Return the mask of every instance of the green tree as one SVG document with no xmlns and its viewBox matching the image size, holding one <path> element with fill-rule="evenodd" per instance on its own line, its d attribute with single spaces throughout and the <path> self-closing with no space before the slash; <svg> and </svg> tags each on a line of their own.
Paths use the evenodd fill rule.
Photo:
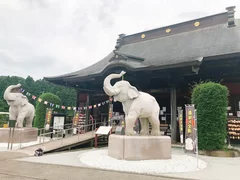
<svg viewBox="0 0 240 180">
<path fill-rule="evenodd" d="M 34 127 L 41 128 L 43 128 L 45 123 L 46 108 L 48 107 L 48 106 L 41 102 L 37 102 L 36 106 L 36 110 L 34 123 Z M 40 96 L 40 97 L 43 101 L 47 101 L 55 104 L 59 104 L 60 106 L 61 102 L 61 101 L 59 97 L 51 93 L 45 93 Z"/>
<path fill-rule="evenodd" d="M 61 100 L 62 104 L 58 104 L 60 105 L 71 106 L 75 106 L 77 93 L 75 89 L 67 87 L 57 85 L 49 82 L 43 79 L 41 79 L 34 81 L 34 79 L 30 76 L 29 76 L 25 79 L 21 77 L 13 76 L 0 76 L 0 110 L 4 111 L 8 111 L 8 106 L 6 102 L 3 98 L 3 95 L 5 90 L 9 85 L 16 84 L 20 83 L 25 91 L 23 94 L 27 95 L 24 93 L 28 92 L 31 94 L 28 98 L 29 102 L 35 106 L 36 107 L 37 100 L 32 99 L 32 95 L 34 95 L 38 97 L 42 95 L 43 93 L 47 92 L 52 93 L 58 96 Z"/>
<path fill-rule="evenodd" d="M 6 102 L 7 101 L 5 101 L 1 99 L 0 100 L 0 112 L 8 112 L 9 108 Z"/>
<path fill-rule="evenodd" d="M 225 147 L 226 131 L 227 116 L 228 94 L 228 88 L 218 83 L 210 82 L 205 83 L 201 83 L 194 86 L 191 99 L 193 103 L 197 109 L 198 130 L 198 134 L 199 150 L 221 150 Z"/>
<path fill-rule="evenodd" d="M 34 81 L 32 77 L 29 76 L 25 79 L 20 77 L 14 76 L 0 76 L 0 99 L 3 99 L 3 94 L 6 88 L 10 85 L 19 83 L 23 85 L 22 86 L 26 91 L 24 92 L 28 92 L 38 97 L 45 92 L 50 92 L 59 96 L 62 101 L 63 104 L 67 106 L 74 106 L 76 102 L 76 90 L 72 88 L 61 86 L 54 84 L 42 79 Z M 31 99 L 30 95 L 29 101 L 35 105 L 35 101 Z"/>
</svg>

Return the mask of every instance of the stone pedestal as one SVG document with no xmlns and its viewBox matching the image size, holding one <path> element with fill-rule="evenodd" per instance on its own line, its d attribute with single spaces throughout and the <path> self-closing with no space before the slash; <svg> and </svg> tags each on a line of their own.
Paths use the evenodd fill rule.
<svg viewBox="0 0 240 180">
<path fill-rule="evenodd" d="M 13 143 L 24 143 L 33 141 L 37 141 L 38 133 L 38 129 L 36 128 L 31 128 L 25 127 L 27 128 L 15 128 L 14 133 L 13 139 Z M 8 143 L 10 128 L 0 128 L 0 143 Z"/>
<path fill-rule="evenodd" d="M 108 149 L 108 155 L 112 157 L 117 159 L 132 160 L 148 160 L 153 159 L 151 160 L 158 159 L 171 159 L 171 138 L 168 136 L 129 136 L 113 134 L 109 136 Z"/>
</svg>

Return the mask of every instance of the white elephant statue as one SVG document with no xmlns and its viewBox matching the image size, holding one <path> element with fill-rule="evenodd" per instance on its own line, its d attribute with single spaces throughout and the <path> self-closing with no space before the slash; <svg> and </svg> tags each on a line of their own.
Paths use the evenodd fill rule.
<svg viewBox="0 0 240 180">
<path fill-rule="evenodd" d="M 115 102 L 117 101 L 122 102 L 126 125 L 125 134 L 128 135 L 134 135 L 134 124 L 137 118 L 139 118 L 141 123 L 142 128 L 140 134 L 141 135 L 149 135 L 149 121 L 152 127 L 151 135 L 160 135 L 160 125 L 159 116 L 160 108 L 155 98 L 149 94 L 144 92 L 139 92 L 136 87 L 132 86 L 128 81 L 122 80 L 117 82 L 112 86 L 110 81 L 113 79 L 122 77 L 126 73 L 123 71 L 119 74 L 112 74 L 108 75 L 105 79 L 103 88 L 105 92 L 108 96 L 113 96 Z"/>
<path fill-rule="evenodd" d="M 34 106 L 28 102 L 28 98 L 21 93 L 20 90 L 21 84 L 16 84 L 18 85 L 11 85 L 8 87 L 7 88 L 4 93 L 4 99 L 8 102 L 6 103 L 10 106 L 9 109 L 9 120 L 16 120 L 16 127 L 21 128 L 23 127 L 23 122 L 26 117 L 26 127 L 32 127 L 32 123 L 34 118 L 35 110 Z"/>
</svg>

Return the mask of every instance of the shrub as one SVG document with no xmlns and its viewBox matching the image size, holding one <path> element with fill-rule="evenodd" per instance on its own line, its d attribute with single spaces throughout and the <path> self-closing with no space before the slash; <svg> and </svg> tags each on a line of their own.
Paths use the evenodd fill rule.
<svg viewBox="0 0 240 180">
<path fill-rule="evenodd" d="M 194 86 L 191 99 L 197 110 L 198 130 L 198 141 L 200 150 L 222 150 L 225 145 L 225 141 L 227 133 L 226 130 L 227 116 L 228 94 L 228 88 L 218 83 L 210 82 L 204 82 Z"/>
<path fill-rule="evenodd" d="M 37 101 L 36 108 L 35 118 L 34 123 L 34 127 L 41 128 L 43 128 L 45 123 L 45 121 L 46 109 L 50 107 L 48 106 L 43 103 L 45 101 L 47 101 L 51 103 L 60 105 L 61 103 L 61 101 L 59 97 L 51 93 L 45 93 L 38 97 L 42 99 L 42 102 L 40 102 Z"/>
</svg>

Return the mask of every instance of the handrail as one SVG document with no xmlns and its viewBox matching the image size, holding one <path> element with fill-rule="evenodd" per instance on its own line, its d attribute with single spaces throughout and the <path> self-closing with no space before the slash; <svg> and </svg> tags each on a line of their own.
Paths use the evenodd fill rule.
<svg viewBox="0 0 240 180">
<path fill-rule="evenodd" d="M 43 144 L 44 147 L 44 144 L 49 141 L 45 141 L 47 135 L 48 138 L 50 134 L 54 136 L 51 136 L 51 141 L 61 140 L 60 142 L 62 147 L 63 143 L 63 140 L 65 136 L 71 137 L 72 136 L 76 135 L 78 136 L 77 141 L 81 140 L 80 139 L 81 131 L 82 130 L 85 132 L 83 133 L 92 131 L 92 138 L 93 138 L 95 134 L 94 130 L 96 130 L 97 125 L 104 125 L 104 122 L 99 122 L 93 121 L 95 122 L 91 122 L 91 124 L 87 124 L 78 126 L 73 126 L 73 123 L 64 124 L 64 126 L 58 126 L 58 128 L 61 127 L 61 129 L 53 129 L 53 126 L 51 126 L 47 132 L 45 132 L 46 130 L 47 129 L 43 128 L 38 129 L 39 139 L 38 143 L 36 144 Z M 19 136 L 19 148 L 21 149 L 25 147 L 27 147 L 23 145 L 23 141 L 25 134 L 26 133 L 32 130 L 29 130 L 25 131 L 21 131 L 20 135 Z M 65 129 L 63 128 L 67 126 L 71 126 Z M 36 131 L 35 129 L 34 131 Z"/>
<path fill-rule="evenodd" d="M 97 122 L 99 123 L 94 123 L 90 124 L 82 125 L 70 128 L 64 129 L 62 129 L 54 131 L 54 135 L 55 134 L 57 135 L 57 139 L 55 140 L 61 140 L 61 144 L 62 146 L 64 136 L 63 136 L 67 130 L 71 130 L 77 129 L 78 131 L 78 140 L 79 142 L 80 130 L 83 129 L 85 130 L 87 127 L 91 127 L 92 125 L 92 129 L 90 130 L 89 131 L 92 131 L 92 137 L 94 137 L 94 135 L 93 130 L 96 129 L 96 125 L 98 124 L 102 124 L 102 122 Z M 39 144 L 43 144 L 45 143 L 45 139 L 44 141 L 46 135 L 51 134 L 53 134 L 53 132 L 48 132 L 46 133 L 42 133 L 40 136 Z M 72 130 L 71 136 L 74 134 Z M 59 139 L 59 134 L 61 134 L 60 138 Z M 41 140 L 43 137 L 43 143 Z M 86 132 L 86 131 L 88 132 L 88 130 L 84 131 Z"/>
<path fill-rule="evenodd" d="M 73 123 L 69 123 L 67 124 L 56 126 L 50 126 L 49 129 L 53 128 L 54 127 L 63 127 L 61 126 L 65 127 L 63 126 L 73 125 Z M 40 128 L 37 130 L 45 130 L 45 128 Z"/>
</svg>

